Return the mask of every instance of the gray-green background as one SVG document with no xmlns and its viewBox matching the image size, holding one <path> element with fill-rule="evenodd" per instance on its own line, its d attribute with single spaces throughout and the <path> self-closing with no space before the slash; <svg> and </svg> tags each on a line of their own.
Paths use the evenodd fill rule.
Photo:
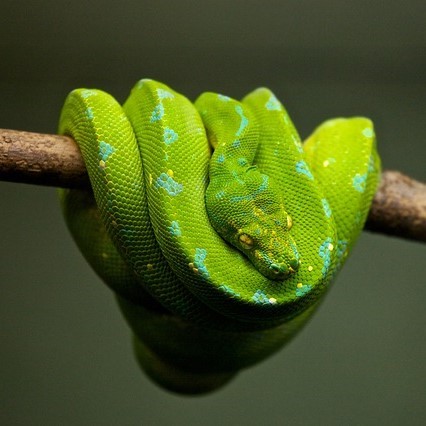
<svg viewBox="0 0 426 426">
<path fill-rule="evenodd" d="M 54 190 L 0 182 L 0 354 L 0 424 L 5 425 L 259 425 L 418 425 L 426 423 L 425 262 L 426 246 L 411 242 L 365 233 L 314 320 L 288 347 L 262 364 L 240 374 L 229 386 L 210 396 L 191 398 L 178 397 L 155 387 L 139 370 L 131 352 L 129 332 L 110 294 L 80 256 L 62 222 Z M 363 114 L 375 120 L 384 167 L 400 170 L 418 179 L 426 181 L 426 74 L 426 3 L 422 1 L 337 0 L 251 1 L 143 1 L 32 1 L 2 0 L 0 6 L 0 127 L 54 133 L 62 100 L 71 89 L 86 85 L 105 89 L 122 101 L 137 78 L 150 77 L 163 81 L 192 98 L 204 90 L 220 91 L 236 98 L 260 85 L 269 86 L 287 106 L 302 136 L 307 136 L 316 124 L 331 116 Z"/>
</svg>

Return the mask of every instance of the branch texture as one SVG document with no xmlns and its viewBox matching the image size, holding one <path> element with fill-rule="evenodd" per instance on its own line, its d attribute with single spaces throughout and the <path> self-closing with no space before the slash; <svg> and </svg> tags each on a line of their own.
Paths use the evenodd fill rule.
<svg viewBox="0 0 426 426">
<path fill-rule="evenodd" d="M 0 129 L 0 180 L 14 182 L 69 188 L 88 188 L 90 184 L 83 160 L 78 147 L 74 140 L 65 136 L 42 134 L 14 130 Z M 426 242 L 426 185 L 408 177 L 397 171 L 383 171 L 380 186 L 375 196 L 365 228 L 370 231 L 420 241 Z"/>
</svg>

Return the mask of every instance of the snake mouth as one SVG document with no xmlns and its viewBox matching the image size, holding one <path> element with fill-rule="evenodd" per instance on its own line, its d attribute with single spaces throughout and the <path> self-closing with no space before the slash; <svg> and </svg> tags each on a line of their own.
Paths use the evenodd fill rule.
<svg viewBox="0 0 426 426">
<path fill-rule="evenodd" d="M 269 270 L 270 270 L 272 274 L 271 274 L 273 279 L 285 279 L 292 275 L 296 273 L 299 268 L 299 260 L 297 259 L 293 259 L 287 263 L 271 263 L 269 266 Z"/>
<path fill-rule="evenodd" d="M 272 263 L 269 267 L 268 273 L 268 277 L 276 280 L 281 279 L 285 279 L 296 272 L 296 268 L 295 270 L 292 266 L 288 266 L 284 264 L 282 264 Z"/>
<path fill-rule="evenodd" d="M 279 265 L 279 264 L 274 263 L 270 265 L 270 268 L 273 273 L 273 274 L 278 275 L 285 274 L 283 275 L 288 275 L 290 271 L 285 267 L 283 265 Z"/>
<path fill-rule="evenodd" d="M 276 259 L 272 259 L 267 255 L 256 250 L 255 255 L 255 261 L 253 262 L 257 270 L 263 275 L 267 278 L 274 280 L 283 280 L 296 273 L 299 267 L 299 260 L 295 258 L 289 258 L 291 259 L 277 261 Z"/>
</svg>

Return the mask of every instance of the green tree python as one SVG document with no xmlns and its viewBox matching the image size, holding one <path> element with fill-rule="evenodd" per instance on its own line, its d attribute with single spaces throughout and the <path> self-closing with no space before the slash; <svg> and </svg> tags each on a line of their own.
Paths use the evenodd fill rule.
<svg viewBox="0 0 426 426">
<path fill-rule="evenodd" d="M 92 191 L 61 190 L 61 202 L 67 224 L 80 250 L 97 273 L 115 293 L 121 310 L 133 332 L 135 354 L 140 365 L 155 382 L 172 391 L 195 394 L 211 391 L 225 384 L 241 370 L 264 359 L 279 349 L 300 330 L 315 310 L 347 256 L 362 229 L 380 177 L 380 165 L 372 122 L 362 117 L 331 119 L 320 125 L 303 144 L 284 107 L 269 89 L 259 88 L 238 101 L 222 94 L 204 93 L 194 103 L 162 83 L 144 78 L 135 85 L 123 106 L 107 93 L 93 89 L 76 89 L 67 96 L 60 118 L 59 133 L 69 135 L 77 141 L 89 174 Z"/>
</svg>

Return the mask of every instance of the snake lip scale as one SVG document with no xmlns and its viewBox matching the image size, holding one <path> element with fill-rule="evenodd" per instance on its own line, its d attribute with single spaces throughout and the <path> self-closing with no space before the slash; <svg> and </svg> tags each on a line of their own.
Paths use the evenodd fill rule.
<svg viewBox="0 0 426 426">
<path fill-rule="evenodd" d="M 108 93 L 95 89 L 76 89 L 67 96 L 60 118 L 59 133 L 71 136 L 77 141 L 88 171 L 93 192 L 61 190 L 60 197 L 66 222 L 80 250 L 97 273 L 116 294 L 122 311 L 135 335 L 135 352 L 140 363 L 149 376 L 166 388 L 184 392 L 204 392 L 222 385 L 239 370 L 269 356 L 300 330 L 315 310 L 320 300 L 346 259 L 363 227 L 380 175 L 380 164 L 372 121 L 362 117 L 331 119 L 320 125 L 303 144 L 284 106 L 268 88 L 258 88 L 239 101 L 221 94 L 205 92 L 194 103 L 165 84 L 144 78 L 136 83 L 123 106 Z"/>
</svg>

